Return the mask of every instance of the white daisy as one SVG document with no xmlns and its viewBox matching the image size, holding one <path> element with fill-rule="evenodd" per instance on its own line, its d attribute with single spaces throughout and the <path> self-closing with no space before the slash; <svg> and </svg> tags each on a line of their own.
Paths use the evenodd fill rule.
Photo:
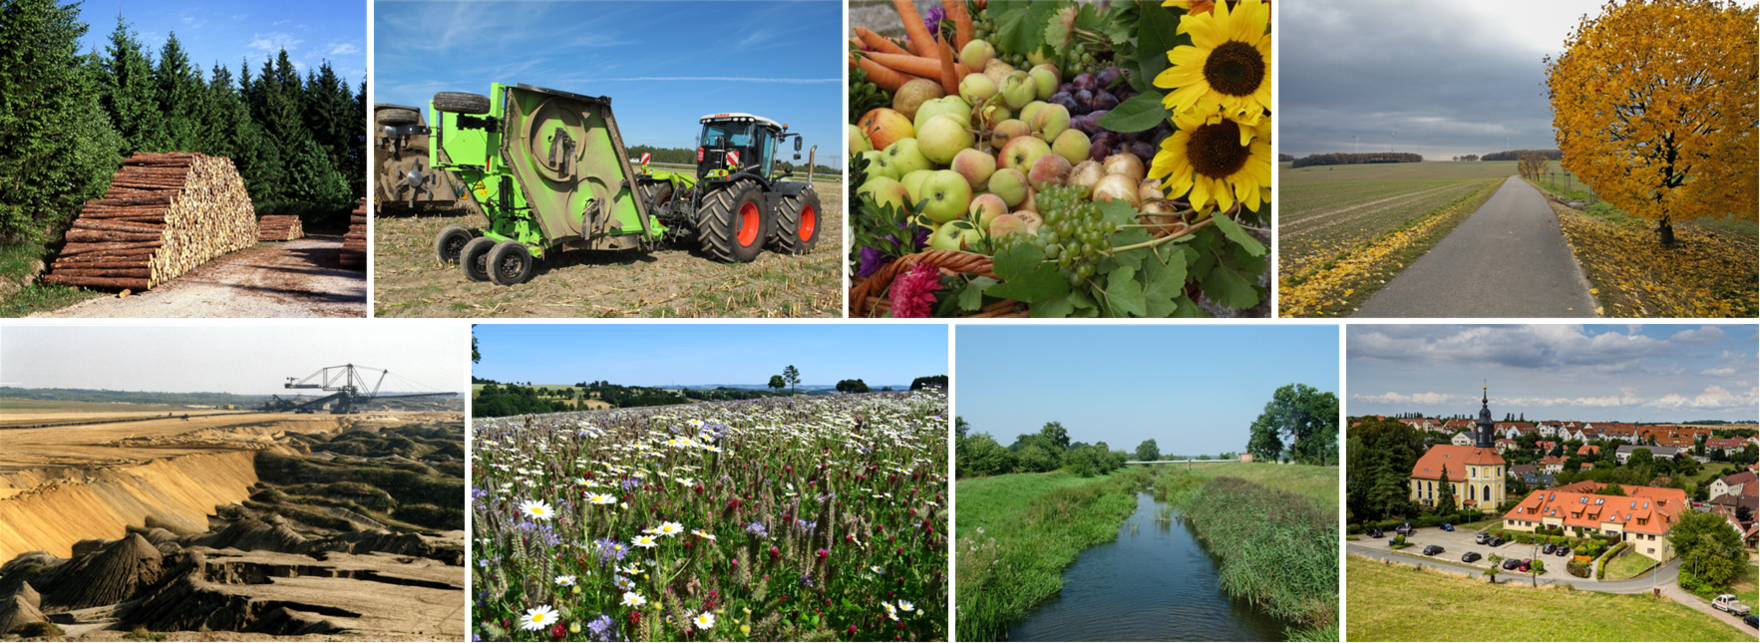
<svg viewBox="0 0 1760 643">
<path fill-rule="evenodd" d="M 683 532 L 683 528 L 681 524 L 676 522 L 665 522 L 654 532 L 662 536 L 671 537 Z"/>
<path fill-rule="evenodd" d="M 712 613 L 705 611 L 693 619 L 693 623 L 698 630 L 706 631 L 712 628 L 715 622 L 715 618 Z"/>
<path fill-rule="evenodd" d="M 521 503 L 518 511 L 532 518 L 542 520 L 548 520 L 553 517 L 554 512 L 550 504 L 540 501 L 526 501 Z"/>
<path fill-rule="evenodd" d="M 908 612 L 915 611 L 914 605 L 908 601 L 900 599 L 897 603 L 897 608 L 902 611 Z"/>
<path fill-rule="evenodd" d="M 638 607 L 646 603 L 647 599 L 639 594 L 634 592 L 630 592 L 626 591 L 623 595 L 621 603 L 623 606 Z"/>
<path fill-rule="evenodd" d="M 653 536 L 643 535 L 635 538 L 632 544 L 636 547 L 643 548 L 651 548 L 656 547 L 657 543 Z"/>
<path fill-rule="evenodd" d="M 587 499 L 588 503 L 600 505 L 611 504 L 617 502 L 616 497 L 606 494 L 594 493 L 588 495 Z"/>
<path fill-rule="evenodd" d="M 555 578 L 555 582 L 559 585 L 566 586 L 574 586 L 576 583 L 576 577 L 572 575 L 563 575 Z"/>
<path fill-rule="evenodd" d="M 692 532 L 695 536 L 713 541 L 717 539 L 715 535 L 709 533 L 699 529 Z"/>
<path fill-rule="evenodd" d="M 558 617 L 556 610 L 547 604 L 527 610 L 521 621 L 521 630 L 539 630 L 557 621 Z"/>
</svg>

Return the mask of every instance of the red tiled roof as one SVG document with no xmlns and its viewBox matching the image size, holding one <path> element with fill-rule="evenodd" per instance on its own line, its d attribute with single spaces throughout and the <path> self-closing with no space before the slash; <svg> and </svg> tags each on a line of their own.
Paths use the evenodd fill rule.
<svg viewBox="0 0 1760 643">
<path fill-rule="evenodd" d="M 1597 454 L 1598 456 L 1601 447 L 1597 445 L 1582 445 L 1577 451 L 1577 455 Z"/>
<path fill-rule="evenodd" d="M 1480 449 L 1470 445 L 1456 445 L 1448 444 L 1432 446 L 1415 464 L 1411 477 L 1423 479 L 1440 480 L 1445 468 L 1451 481 L 1464 480 L 1466 476 L 1464 466 L 1469 465 L 1502 465 L 1506 461 L 1493 449 Z"/>
<path fill-rule="evenodd" d="M 1602 522 L 1620 524 L 1628 531 L 1653 534 L 1666 534 L 1687 506 L 1687 498 L 1684 491 L 1677 489 L 1620 485 L 1628 496 L 1612 496 L 1591 492 L 1602 488 L 1601 482 L 1585 481 L 1562 487 L 1532 492 L 1503 518 L 1539 522 L 1554 518 L 1566 526 L 1600 530 Z"/>
</svg>

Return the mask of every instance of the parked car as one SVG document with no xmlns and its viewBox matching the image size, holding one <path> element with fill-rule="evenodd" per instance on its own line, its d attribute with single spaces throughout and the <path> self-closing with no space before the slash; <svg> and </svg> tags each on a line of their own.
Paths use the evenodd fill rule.
<svg viewBox="0 0 1760 643">
<path fill-rule="evenodd" d="M 1449 523 L 1444 522 L 1437 525 L 1440 529 L 1451 532 L 1455 531 L 1455 527 Z"/>
<path fill-rule="evenodd" d="M 1512 558 L 1508 559 L 1505 559 L 1502 565 L 1503 569 L 1508 570 L 1514 570 L 1523 562 L 1519 559 Z"/>
<path fill-rule="evenodd" d="M 1542 548 L 1542 554 L 1553 554 L 1556 548 L 1555 545 L 1551 543 L 1546 543 Z"/>
<path fill-rule="evenodd" d="M 1480 560 L 1482 557 L 1478 552 L 1468 552 L 1462 556 L 1462 561 L 1469 563 Z"/>
<path fill-rule="evenodd" d="M 1571 554 L 1571 549 L 1567 546 L 1563 546 L 1561 545 L 1555 549 L 1553 553 L 1558 556 L 1567 556 Z"/>
<path fill-rule="evenodd" d="M 1378 539 L 1384 537 L 1384 532 L 1378 527 L 1370 527 L 1367 532 L 1367 534 L 1370 538 L 1374 538 Z"/>
<path fill-rule="evenodd" d="M 1733 594 L 1723 594 L 1715 598 L 1712 602 L 1714 608 L 1740 616 L 1747 616 L 1751 611 L 1749 607 L 1742 603 Z"/>
<path fill-rule="evenodd" d="M 1507 541 L 1497 536 L 1493 536 L 1485 543 L 1490 546 L 1495 547 L 1500 546 L 1506 543 Z"/>
<path fill-rule="evenodd" d="M 1423 550 L 1423 555 L 1432 556 L 1442 553 L 1444 549 L 1441 545 L 1430 545 Z"/>
<path fill-rule="evenodd" d="M 1478 532 L 1475 536 L 1475 544 L 1486 544 L 1491 537 L 1490 533 L 1484 532 Z"/>
<path fill-rule="evenodd" d="M 1755 627 L 1760 628 L 1760 621 L 1757 621 L 1757 616 L 1750 614 L 1743 619 L 1746 624 L 1751 627 Z"/>
<path fill-rule="evenodd" d="M 1532 563 L 1532 559 L 1522 559 L 1514 571 L 1522 572 L 1526 572 L 1530 571 Z"/>
<path fill-rule="evenodd" d="M 1408 522 L 1402 522 L 1395 530 L 1396 533 L 1400 535 L 1410 536 L 1416 529 Z"/>
</svg>

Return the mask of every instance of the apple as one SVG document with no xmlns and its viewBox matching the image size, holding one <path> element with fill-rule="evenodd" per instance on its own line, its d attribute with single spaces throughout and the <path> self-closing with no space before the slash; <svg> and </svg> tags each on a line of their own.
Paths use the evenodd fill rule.
<svg viewBox="0 0 1760 643">
<path fill-rule="evenodd" d="M 1072 163 L 1092 163 L 1088 158 L 1091 143 L 1089 137 L 1084 133 L 1073 128 L 1065 130 L 1054 138 L 1051 144 L 1053 152 L 1067 159 Z"/>
<path fill-rule="evenodd" d="M 929 120 L 938 115 L 947 115 L 952 117 L 963 126 L 971 127 L 971 106 L 958 96 L 947 96 L 942 98 L 927 101 L 919 108 L 914 121 L 915 130 L 920 130 Z"/>
<path fill-rule="evenodd" d="M 915 130 L 910 118 L 895 110 L 888 108 L 875 108 L 864 115 L 856 124 L 863 129 L 874 149 L 885 149 L 897 140 L 914 137 Z"/>
<path fill-rule="evenodd" d="M 1119 174 L 1109 174 L 1097 183 L 1094 190 L 1093 198 L 1094 202 L 1108 201 L 1117 199 L 1126 201 L 1134 208 L 1138 207 L 1140 203 L 1136 182 L 1127 176 Z"/>
<path fill-rule="evenodd" d="M 935 250 L 957 251 L 964 250 L 978 243 L 982 237 L 977 227 L 968 222 L 946 222 L 937 226 L 930 236 L 929 247 Z"/>
<path fill-rule="evenodd" d="M 1011 213 L 1025 224 L 1027 234 L 1036 234 L 1043 222 L 1042 218 L 1038 213 L 1030 211 L 1023 210 Z"/>
<path fill-rule="evenodd" d="M 1047 63 L 1034 66 L 1029 73 L 1029 77 L 1035 81 L 1036 87 L 1036 96 L 1040 99 L 1046 99 L 1056 92 L 1060 82 L 1059 73 L 1054 65 Z"/>
<path fill-rule="evenodd" d="M 950 170 L 937 170 L 924 179 L 920 191 L 922 199 L 927 201 L 920 213 L 936 223 L 943 223 L 955 219 L 968 210 L 972 197 L 971 187 L 962 176 Z"/>
<path fill-rule="evenodd" d="M 992 80 L 982 74 L 974 73 L 965 76 L 959 84 L 959 95 L 970 104 L 977 104 L 994 96 L 997 92 L 997 86 Z"/>
<path fill-rule="evenodd" d="M 1050 146 L 1042 140 L 1031 136 L 1018 136 L 1010 139 L 1002 149 L 999 159 L 1001 167 L 1018 170 L 1024 173 L 1031 167 L 1032 163 L 1042 156 L 1050 153 Z"/>
<path fill-rule="evenodd" d="M 922 182 L 935 170 L 925 169 L 913 171 L 898 180 L 905 186 L 905 188 L 912 204 L 922 202 L 921 189 Z"/>
<path fill-rule="evenodd" d="M 846 127 L 848 135 L 848 142 L 849 154 L 852 158 L 858 154 L 873 150 L 872 145 L 867 136 L 860 127 L 849 123 Z"/>
<path fill-rule="evenodd" d="M 1031 124 L 1037 112 L 1049 103 L 1035 100 L 1028 103 L 1025 107 L 1021 108 L 1019 119 L 1027 123 Z"/>
<path fill-rule="evenodd" d="M 939 82 L 921 78 L 917 78 L 903 84 L 895 93 L 892 108 L 907 118 L 913 118 L 920 107 L 926 101 L 942 97 L 946 94 Z"/>
<path fill-rule="evenodd" d="M 1037 191 L 1029 186 L 1026 199 L 1016 207 L 1023 210 L 1037 213 L 1036 195 Z"/>
<path fill-rule="evenodd" d="M 1002 214 L 995 217 L 990 223 L 985 226 L 993 238 L 998 238 L 1010 234 L 1026 234 L 1027 225 L 1025 221 L 1013 214 Z"/>
<path fill-rule="evenodd" d="M 918 131 L 919 149 L 928 160 L 939 167 L 945 167 L 951 164 L 958 153 L 963 150 L 970 150 L 975 143 L 973 135 L 966 127 L 952 117 L 944 114 L 932 116 Z"/>
<path fill-rule="evenodd" d="M 1036 83 L 1024 72 L 1016 71 L 1009 74 L 1000 85 L 1000 92 L 1004 102 L 1012 109 L 1020 109 L 1033 101 L 1036 96 Z"/>
<path fill-rule="evenodd" d="M 860 156 L 867 159 L 869 163 L 867 172 L 870 177 L 881 176 L 896 179 L 900 178 L 893 170 L 890 160 L 883 151 L 875 150 L 862 152 Z"/>
<path fill-rule="evenodd" d="M 1146 173 L 1142 160 L 1134 154 L 1128 153 L 1121 153 L 1108 156 L 1102 161 L 1107 173 L 1121 175 L 1128 177 L 1133 185 L 1143 180 Z"/>
<path fill-rule="evenodd" d="M 1031 128 L 1023 121 L 1016 119 L 1007 119 L 996 124 L 992 130 L 992 134 L 990 142 L 994 147 L 1003 148 L 1011 138 L 1031 135 Z"/>
<path fill-rule="evenodd" d="M 1052 141 L 1069 128 L 1070 116 L 1067 109 L 1059 104 L 1047 104 L 1035 112 L 1029 122 L 1038 137 L 1043 140 Z"/>
<path fill-rule="evenodd" d="M 897 141 L 888 146 L 884 151 L 888 158 L 888 163 L 891 167 L 890 174 L 896 177 L 902 177 L 916 170 L 932 168 L 931 161 L 921 152 L 919 141 L 914 138 L 906 138 Z"/>
<path fill-rule="evenodd" d="M 1071 163 L 1061 155 L 1055 154 L 1046 154 L 1037 158 L 1028 174 L 1030 184 L 1037 190 L 1043 190 L 1045 187 L 1064 184 L 1072 168 Z"/>
<path fill-rule="evenodd" d="M 1083 160 L 1072 169 L 1067 185 L 1077 185 L 1087 188 L 1091 195 L 1095 185 L 1106 175 L 1100 163 L 1090 160 Z"/>
<path fill-rule="evenodd" d="M 1017 69 L 998 58 L 993 58 L 988 61 L 983 69 L 983 73 L 990 78 L 997 84 L 999 88 L 1003 85 L 1004 80 Z"/>
<path fill-rule="evenodd" d="M 1026 175 L 1022 171 L 1006 168 L 997 170 L 991 177 L 988 183 L 988 188 L 991 193 L 999 197 L 1011 208 L 1015 208 L 1025 201 L 1028 196 L 1029 188 Z"/>
<path fill-rule="evenodd" d="M 877 176 L 869 178 L 858 190 L 858 195 L 867 195 L 877 203 L 884 206 L 889 205 L 895 208 L 906 207 L 909 196 L 904 186 L 896 180 L 889 177 Z"/>
<path fill-rule="evenodd" d="M 1152 226 L 1145 230 L 1157 237 L 1161 237 L 1178 231 L 1183 225 L 1183 221 L 1178 215 L 1179 209 L 1170 201 L 1158 199 L 1144 201 L 1141 206 L 1142 213 L 1139 217 L 1140 222 Z"/>
<path fill-rule="evenodd" d="M 1151 200 L 1161 199 L 1166 198 L 1161 189 L 1162 183 L 1160 179 L 1149 178 L 1142 180 L 1139 184 L 1139 198 L 1145 203 Z"/>
<path fill-rule="evenodd" d="M 973 39 L 960 51 L 959 60 L 968 70 L 982 70 L 986 68 L 989 61 L 994 58 L 996 53 L 994 47 L 986 41 L 981 39 Z"/>
<path fill-rule="evenodd" d="M 962 175 L 975 190 L 983 190 L 996 168 L 996 160 L 994 156 L 976 149 L 967 148 L 959 151 L 955 156 L 951 164 L 951 169 Z"/>
<path fill-rule="evenodd" d="M 976 196 L 971 202 L 968 212 L 969 218 L 977 220 L 983 226 L 989 226 L 993 219 L 1008 212 L 1008 207 L 1001 197 L 991 193 L 984 193 Z"/>
<path fill-rule="evenodd" d="M 980 108 L 982 122 L 986 127 L 993 128 L 995 125 L 1013 118 L 1013 112 L 1000 102 L 994 101 L 989 101 Z"/>
</svg>

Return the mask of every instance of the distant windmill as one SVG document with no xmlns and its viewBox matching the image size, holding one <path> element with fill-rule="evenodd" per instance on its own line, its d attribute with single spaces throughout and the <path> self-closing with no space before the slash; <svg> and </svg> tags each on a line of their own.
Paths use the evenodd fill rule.
<svg viewBox="0 0 1760 643">
<path fill-rule="evenodd" d="M 1394 151 L 1394 146 L 1395 148 L 1397 138 L 1395 133 L 1390 132 L 1390 153 Z"/>
</svg>

